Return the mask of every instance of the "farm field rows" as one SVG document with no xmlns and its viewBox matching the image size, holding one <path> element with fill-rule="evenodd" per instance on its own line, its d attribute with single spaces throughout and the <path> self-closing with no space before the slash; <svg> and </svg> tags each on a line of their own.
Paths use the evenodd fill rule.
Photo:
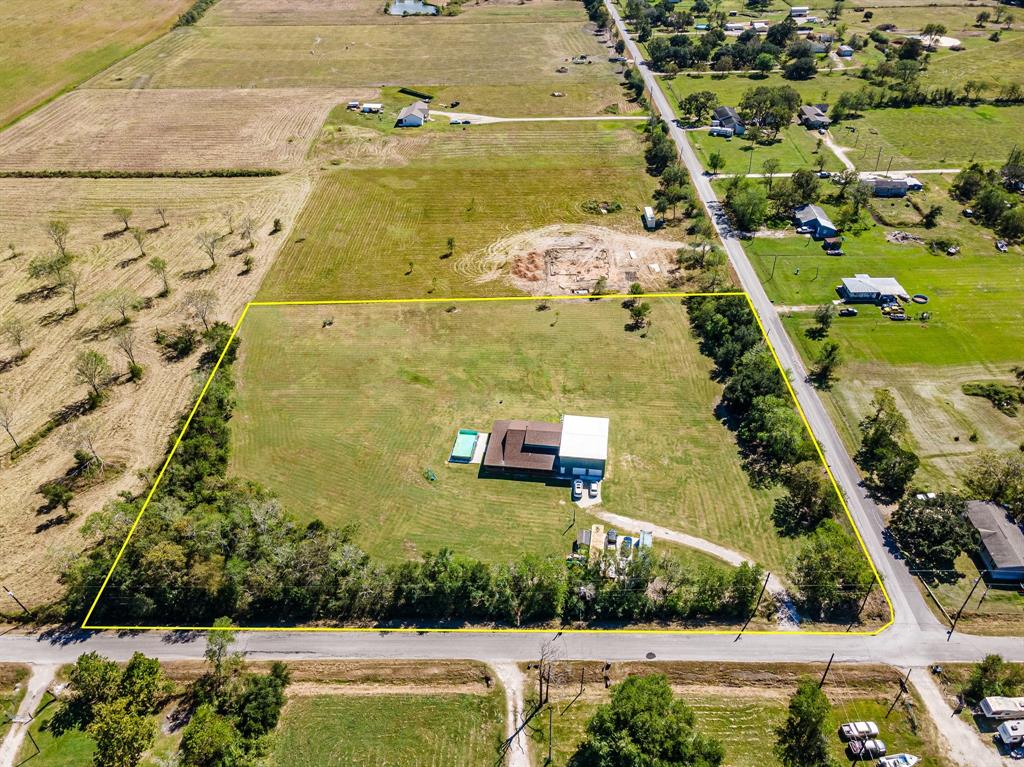
<svg viewBox="0 0 1024 767">
<path fill-rule="evenodd" d="M 603 509 L 720 542 L 772 568 L 784 570 L 797 543 L 777 537 L 770 516 L 774 492 L 752 489 L 740 466 L 736 448 L 712 413 L 721 388 L 708 378 L 709 364 L 697 350 L 678 299 L 652 299 L 654 325 L 645 339 L 623 329 L 627 313 L 615 302 L 560 302 L 542 313 L 533 302 L 252 308 L 243 326 L 237 412 L 232 421 L 234 447 L 231 472 L 243 478 L 259 478 L 303 521 L 318 518 L 333 526 L 359 524 L 356 541 L 370 553 L 394 561 L 447 546 L 457 553 L 497 562 L 523 553 L 568 554 L 575 532 L 565 533 L 573 518 L 566 487 L 477 477 L 478 467 L 445 463 L 458 428 L 488 430 L 496 418 L 531 418 L 557 421 L 563 413 L 602 415 L 611 418 L 609 478 L 604 484 Z M 585 338 L 602 338 L 601 373 L 595 371 L 583 349 Z M 321 328 L 325 316 L 334 319 L 331 328 Z M 581 513 L 577 525 L 589 524 Z"/>
<path fill-rule="evenodd" d="M 743 682 L 716 668 L 705 673 L 717 683 L 712 688 L 697 681 L 677 683 L 672 665 L 655 663 L 634 670 L 639 674 L 666 672 L 677 698 L 694 710 L 699 731 L 720 740 L 726 749 L 723 767 L 748 767 L 753 764 L 781 767 L 771 749 L 775 728 L 785 721 L 789 693 L 795 688 L 799 667 L 782 670 L 772 666 L 752 667 L 740 675 L 756 677 Z M 914 709 L 899 705 L 888 717 L 886 713 L 899 688 L 895 672 L 875 667 L 875 678 L 866 678 L 864 669 L 835 665 L 825 690 L 834 708 L 824 731 L 829 734 L 830 751 L 837 764 L 848 763 L 841 743 L 835 733 L 840 723 L 867 719 L 878 723 L 889 753 L 909 752 L 921 757 L 922 767 L 949 767 L 950 763 L 942 754 L 938 733 L 931 721 L 921 716 L 917 696 L 913 695 Z M 611 699 L 607 691 L 600 689 L 600 681 L 590 679 L 580 700 L 569 705 L 579 688 L 571 686 L 579 680 L 579 672 L 565 671 L 561 686 L 552 686 L 553 721 L 552 766 L 564 767 L 586 734 L 586 724 L 601 705 Z M 547 755 L 547 711 L 538 716 L 538 726 L 532 729 L 531 756 L 534 767 L 544 767 Z M 802 673 L 819 676 L 823 669 L 803 667 Z M 684 671 L 682 676 L 696 676 Z"/>
<path fill-rule="evenodd" d="M 353 88 L 347 91 L 299 89 L 250 90 L 110 90 L 80 89 L 64 96 L 0 134 L 0 171 L 107 170 L 153 171 L 182 170 L 262 169 L 293 169 L 304 160 L 310 140 L 318 133 L 329 110 L 343 100 L 372 98 L 377 91 Z"/>
<path fill-rule="evenodd" d="M 4 126 L 27 110 L 95 74 L 170 27 L 174 19 L 191 4 L 190 0 L 96 0 L 86 3 L 75 0 L 51 0 L 34 3 L 19 3 L 5 0 L 0 7 L 0 126 Z M 53 20 L 60 20 L 59 45 L 53 33 Z"/>
<path fill-rule="evenodd" d="M 7 553 L 0 562 L 0 576 L 29 606 L 46 602 L 58 593 L 54 563 L 82 546 L 79 529 L 87 514 L 66 515 L 61 509 L 46 509 L 37 493 L 40 484 L 65 475 L 80 435 L 87 432 L 112 468 L 107 482 L 77 491 L 72 513 L 101 505 L 119 490 L 136 488 L 136 471 L 148 470 L 163 453 L 165 441 L 179 413 L 193 398 L 195 357 L 168 363 L 152 340 L 156 328 L 171 331 L 190 318 L 184 299 L 192 291 L 213 290 L 217 298 L 209 319 L 233 320 L 255 292 L 280 238 L 267 234 L 275 217 L 291 223 L 309 188 L 309 181 L 295 176 L 254 179 L 0 179 L 0 198 L 18 201 L 17 209 L 5 205 L 0 216 L 0 239 L 15 244 L 17 255 L 0 261 L 0 300 L 6 308 L 2 319 L 17 318 L 27 329 L 28 359 L 14 364 L 15 347 L 5 339 L 0 350 L 0 387 L 17 402 L 13 430 L 22 443 L 52 418 L 71 422 L 11 464 L 5 456 L 0 474 L 0 493 L 6 502 L 0 515 L 0 544 Z M 48 219 L 66 219 L 70 231 L 67 247 L 75 257 L 71 265 L 78 277 L 78 312 L 69 315 L 70 299 L 65 291 L 42 290 L 52 283 L 27 276 L 28 262 L 53 250 L 44 231 Z M 76 381 L 74 366 L 79 350 L 96 350 L 108 360 L 115 384 L 105 405 L 80 420 L 66 416 L 78 412 L 88 387 Z M 129 309 L 136 338 L 135 355 L 146 371 L 141 383 L 130 383 L 125 374 L 127 363 L 114 338 L 119 314 L 112 301 L 126 295 L 141 301 L 140 309 Z M 111 211 L 119 206 L 133 209 L 131 224 L 147 231 L 144 257 Z M 223 235 L 217 268 L 207 272 L 210 262 L 194 239 L 203 230 Z M 227 235 L 229 212 L 236 225 L 248 216 L 255 222 L 254 248 L 248 252 L 241 234 Z M 154 256 L 165 260 L 171 294 L 160 298 L 161 280 L 146 264 Z M 244 253 L 254 257 L 252 273 L 242 274 Z M 163 208 L 168 225 L 164 228 L 156 208 Z"/>
<path fill-rule="evenodd" d="M 368 157 L 347 158 L 352 145 L 342 145 L 338 164 L 384 163 L 386 167 L 331 170 L 320 177 L 293 234 L 260 289 L 263 300 L 421 297 L 451 295 L 508 295 L 510 287 L 500 280 L 481 281 L 483 249 L 503 236 L 552 224 L 594 223 L 637 233 L 641 232 L 640 207 L 648 202 L 655 183 L 644 170 L 638 129 L 617 123 L 578 123 L 504 124 L 472 126 L 467 131 L 387 138 L 365 132 Z M 618 201 L 622 207 L 618 213 L 587 213 L 582 206 L 588 201 Z M 454 255 L 447 255 L 447 238 L 454 238 Z"/>
</svg>

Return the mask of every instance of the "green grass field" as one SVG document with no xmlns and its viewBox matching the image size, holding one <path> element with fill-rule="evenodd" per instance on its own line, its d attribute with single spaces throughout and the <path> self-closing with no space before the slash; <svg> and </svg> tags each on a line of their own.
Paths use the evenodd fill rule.
<svg viewBox="0 0 1024 767">
<path fill-rule="evenodd" d="M 659 77 L 659 81 L 669 98 L 670 103 L 677 105 L 679 100 L 693 92 L 708 90 L 713 91 L 721 104 L 736 107 L 747 90 L 762 86 L 776 87 L 786 85 L 793 87 L 807 103 L 832 102 L 841 93 L 848 90 L 857 91 L 863 86 L 863 82 L 853 72 L 844 74 L 837 71 L 830 74 L 823 72 L 808 80 L 800 81 L 785 80 L 779 72 L 762 77 L 758 75 L 740 75 L 736 74 L 725 76 L 708 74 L 696 75 L 682 75 L 672 78 Z"/>
<path fill-rule="evenodd" d="M 471 767 L 492 767 L 497 757 L 497 748 L 503 736 L 504 702 L 502 693 L 497 691 L 488 695 L 422 695 L 400 694 L 373 696 L 322 696 L 294 699 L 287 704 L 276 732 L 274 746 L 268 763 L 277 767 L 288 767 L 299 764 L 327 767 L 347 765 L 400 765 L 404 767 L 445 767 L 450 764 Z"/>
<path fill-rule="evenodd" d="M 726 757 L 722 767 L 782 767 L 770 749 L 774 741 L 773 730 L 784 721 L 786 714 L 786 699 L 773 690 L 765 690 L 766 697 L 758 697 L 758 690 L 752 687 L 747 694 L 739 695 L 717 692 L 711 695 L 702 695 L 692 690 L 679 696 L 693 708 L 701 731 L 717 738 L 725 745 Z M 829 731 L 833 733 L 841 722 L 871 720 L 878 722 L 890 754 L 908 752 L 922 757 L 920 767 L 944 767 L 949 764 L 942 755 L 931 723 L 922 722 L 923 714 L 910 714 L 900 706 L 887 718 L 884 718 L 890 702 L 880 696 L 862 697 L 863 693 L 844 692 L 842 697 L 835 696 Z M 555 706 L 552 766 L 564 766 L 585 735 L 586 724 L 599 705 L 598 701 L 590 700 L 574 704 L 566 713 L 562 713 L 568 700 L 559 699 Z M 532 755 L 534 767 L 543 767 L 547 756 L 547 713 L 538 719 L 534 734 Z M 831 753 L 840 765 L 849 761 L 837 736 L 830 737 Z M 922 732 L 927 732 L 928 740 L 922 738 Z"/>
<path fill-rule="evenodd" d="M 10 717 L 14 716 L 25 694 L 25 684 L 29 675 L 28 667 L 17 664 L 0 664 L 0 741 L 5 736 L 10 725 Z"/>
<path fill-rule="evenodd" d="M 102 0 L 86 3 L 75 0 L 55 0 L 45 3 L 17 3 L 6 0 L 0 7 L 0 127 L 5 125 L 20 114 L 82 81 L 132 52 L 136 48 L 170 27 L 177 15 L 191 4 L 191 0 Z M 59 20 L 59 45 L 53 37 L 55 20 Z"/>
<path fill-rule="evenodd" d="M 880 170 L 893 169 L 959 168 L 976 161 L 991 166 L 1002 165 L 1019 137 L 1015 127 L 1024 121 L 1024 106 L 1001 107 L 989 105 L 980 105 L 976 107 L 956 106 L 869 110 L 862 118 L 846 122 L 832 133 L 841 146 L 854 148 L 847 155 L 861 170 L 873 170 L 878 162 L 881 150 Z"/>
<path fill-rule="evenodd" d="M 558 420 L 562 413 L 601 414 L 612 419 L 608 479 L 604 484 L 604 509 L 714 540 L 783 573 L 797 544 L 777 537 L 770 516 L 774 492 L 752 489 L 741 468 L 733 439 L 712 413 L 721 388 L 709 379 L 710 362 L 699 354 L 688 330 L 685 311 L 676 299 L 653 299 L 653 325 L 646 339 L 623 329 L 628 317 L 617 301 L 559 303 L 540 313 L 533 302 L 253 308 L 243 326 L 232 472 L 264 482 L 302 519 L 320 518 L 331 524 L 360 523 L 356 540 L 372 554 L 395 560 L 450 546 L 456 552 L 491 560 L 506 560 L 524 552 L 567 554 L 575 531 L 566 532 L 573 518 L 567 488 L 536 483 L 477 478 L 478 467 L 445 464 L 458 428 L 489 429 L 494 419 L 512 417 Z M 334 327 L 320 328 L 324 317 L 334 317 Z M 437 473 L 434 483 L 424 478 L 426 468 Z M 576 524 L 590 524 L 581 511 Z"/>
<path fill-rule="evenodd" d="M 777 140 L 770 145 L 757 144 L 742 137 L 727 138 L 711 136 L 704 132 L 692 132 L 689 137 L 704 166 L 708 168 L 708 158 L 713 153 L 718 152 L 726 163 L 719 172 L 729 174 L 763 173 L 763 162 L 771 158 L 779 162 L 779 172 L 792 172 L 802 168 L 817 168 L 819 156 L 817 146 L 818 134 L 795 124 L 781 131 Z M 820 150 L 826 161 L 824 170 L 841 170 L 843 165 L 829 148 L 823 145 Z"/>
<path fill-rule="evenodd" d="M 35 714 L 35 718 L 28 729 L 38 747 L 38 753 L 29 738 L 24 741 L 16 763 L 24 763 L 37 767 L 87 767 L 92 764 L 92 756 L 96 745 L 85 731 L 75 729 L 69 730 L 56 737 L 49 726 L 61 706 L 48 694 Z"/>
<path fill-rule="evenodd" d="M 961 554 L 956 563 L 956 569 L 965 576 L 954 583 L 933 585 L 932 591 L 947 615 L 953 615 L 964 606 L 957 629 L 969 633 L 992 635 L 1019 636 L 1021 624 L 1024 620 L 1024 597 L 1011 588 L 997 588 L 986 590 L 983 582 L 970 594 L 980 571 L 970 557 Z M 935 604 L 927 596 L 929 604 Z"/>
<path fill-rule="evenodd" d="M 648 203 L 656 181 L 647 174 L 643 165 L 640 129 L 634 125 L 608 122 L 569 123 L 517 123 L 469 126 L 463 131 L 445 125 L 435 133 L 407 133 L 381 151 L 378 167 L 365 167 L 366 162 L 337 161 L 357 167 L 333 169 L 320 177 L 292 232 L 261 287 L 259 297 L 266 300 L 411 297 L 508 294 L 510 288 L 501 281 L 480 282 L 479 259 L 471 256 L 505 235 L 557 223 L 593 223 L 640 233 L 640 208 Z M 619 200 L 623 210 L 609 215 L 587 214 L 581 207 L 587 200 Z M 455 238 L 455 256 L 446 258 L 448 237 Z"/>
</svg>

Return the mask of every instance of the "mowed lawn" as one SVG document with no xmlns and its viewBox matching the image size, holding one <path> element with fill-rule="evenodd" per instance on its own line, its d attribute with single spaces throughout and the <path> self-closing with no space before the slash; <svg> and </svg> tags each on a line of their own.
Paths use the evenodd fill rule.
<svg viewBox="0 0 1024 767">
<path fill-rule="evenodd" d="M 191 4 L 191 0 L 49 0 L 45 2 L 19 3 L 7 1 L 0 3 L 0 127 L 32 107 L 95 74 L 169 28 L 175 18 Z"/>
<path fill-rule="evenodd" d="M 259 291 L 261 300 L 413 297 L 506 294 L 512 289 L 501 281 L 480 282 L 477 253 L 506 235 L 553 224 L 590 223 L 641 232 L 640 208 L 648 203 L 656 182 L 644 170 L 640 129 L 635 123 L 596 122 L 511 123 L 403 133 L 381 158 L 386 167 L 339 167 L 321 175 L 291 234 Z M 587 213 L 582 206 L 592 200 L 619 201 L 623 210 L 607 215 Z M 455 238 L 454 256 L 447 256 L 447 238 Z"/>
<path fill-rule="evenodd" d="M 458 428 L 489 431 L 494 420 L 511 417 L 558 421 L 563 413 L 607 416 L 611 421 L 608 478 L 603 485 L 603 509 L 713 540 L 783 573 L 797 544 L 777 537 L 770 518 L 774 492 L 752 489 L 742 470 L 733 437 L 713 416 L 722 388 L 709 379 L 710 366 L 690 337 L 685 309 L 674 299 L 651 299 L 653 325 L 645 339 L 624 329 L 628 313 L 615 300 L 555 302 L 544 312 L 533 301 L 252 308 L 243 326 L 237 408 L 233 420 L 232 474 L 264 482 L 300 520 L 321 519 L 332 525 L 358 524 L 355 540 L 372 554 L 393 561 L 444 548 L 490 561 L 506 561 L 526 553 L 567 554 L 575 534 L 567 486 L 477 477 L 479 467 L 446 463 Z M 575 514 L 578 527 L 591 524 L 583 512 Z"/>
<path fill-rule="evenodd" d="M 699 730 L 720 740 L 726 749 L 723 767 L 781 767 L 772 750 L 775 729 L 786 720 L 788 691 L 751 687 L 743 694 L 722 693 L 700 694 L 692 689 L 677 694 L 677 698 L 684 700 L 695 712 Z M 866 697 L 864 692 L 845 690 L 833 695 L 833 708 L 828 728 L 830 749 L 837 764 L 847 764 L 843 746 L 835 734 L 839 724 L 849 721 L 871 720 L 877 722 L 890 754 L 906 752 L 923 758 L 918 767 L 945 767 L 949 764 L 942 755 L 932 725 L 916 713 L 912 718 L 899 706 L 886 718 L 889 703 L 881 695 Z M 569 700 L 556 699 L 554 708 L 552 766 L 564 767 L 586 734 L 586 725 L 601 703 L 592 699 L 574 703 L 566 712 L 565 707 Z M 544 726 L 536 728 L 531 754 L 534 767 L 545 767 L 547 754 L 547 714 L 540 718 Z M 834 672 L 834 680 L 841 685 L 841 673 Z"/>
<path fill-rule="evenodd" d="M 770 158 L 779 162 L 778 172 L 791 172 L 804 168 L 818 168 L 819 154 L 825 158 L 824 170 L 841 170 L 843 165 L 831 150 L 823 145 L 818 150 L 817 141 L 822 136 L 801 126 L 793 125 L 782 130 L 775 141 L 770 144 L 762 144 L 740 137 L 729 138 L 714 136 L 702 131 L 690 132 L 690 139 L 704 167 L 708 168 L 710 155 L 717 152 L 725 162 L 720 173 L 731 174 L 763 173 L 763 163 Z"/>
<path fill-rule="evenodd" d="M 1019 126 L 1024 123 L 1024 106 L 998 106 L 985 104 L 976 106 L 915 107 L 904 109 L 869 110 L 859 119 L 844 122 L 843 127 L 832 130 L 838 144 L 853 148 L 847 156 L 860 170 L 888 169 L 901 169 L 960 168 L 976 161 L 989 166 L 1002 166 L 1019 136 Z"/>
<path fill-rule="evenodd" d="M 439 695 L 394 694 L 371 696 L 324 695 L 293 699 L 286 705 L 276 732 L 269 764 L 275 767 L 289 767 L 300 764 L 321 767 L 347 767 L 351 765 L 392 765 L 406 767 L 447 767 L 452 764 L 473 767 L 491 767 L 497 760 L 497 748 L 503 737 L 504 701 L 500 690 L 486 695 L 457 694 Z"/>
</svg>

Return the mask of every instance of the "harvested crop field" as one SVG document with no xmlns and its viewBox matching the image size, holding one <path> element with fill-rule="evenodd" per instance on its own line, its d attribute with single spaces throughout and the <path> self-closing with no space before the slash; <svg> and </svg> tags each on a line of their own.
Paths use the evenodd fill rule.
<svg viewBox="0 0 1024 767">
<path fill-rule="evenodd" d="M 332 107 L 343 100 L 372 97 L 376 91 L 358 88 L 343 92 L 308 89 L 256 90 L 83 90 L 73 91 L 0 134 L 0 170 L 17 171 L 74 170 L 123 170 L 140 171 L 246 169 L 287 169 L 299 165 Z"/>
<path fill-rule="evenodd" d="M 568 84 L 581 83 L 617 88 L 616 66 L 607 61 L 608 49 L 596 40 L 580 6 L 577 21 L 554 23 L 493 23 L 463 24 L 437 23 L 405 25 L 193 27 L 178 29 L 112 67 L 89 83 L 94 87 L 121 87 L 138 80 L 154 88 L 222 87 L 226 88 L 344 87 L 443 83 L 453 85 L 531 83 L 556 77 Z M 582 52 L 595 56 L 595 64 L 568 65 L 569 58 Z M 565 64 L 569 70 L 560 76 L 554 71 Z"/>
<path fill-rule="evenodd" d="M 0 258 L 0 321 L 20 320 L 28 331 L 25 347 L 33 350 L 25 360 L 17 360 L 16 347 L 5 337 L 0 348 L 0 395 L 16 404 L 12 431 L 23 444 L 49 422 L 60 424 L 12 464 L 7 441 L 0 459 L 0 547 L 5 553 L 0 564 L 0 576 L 30 607 L 55 597 L 57 568 L 67 553 L 81 550 L 80 522 L 122 490 L 140 491 L 148 483 L 135 472 L 149 470 L 161 455 L 177 416 L 195 397 L 193 376 L 199 352 L 170 362 L 152 340 L 156 327 L 171 331 L 187 319 L 183 301 L 190 291 L 213 291 L 217 300 L 209 319 L 232 322 L 256 290 L 285 234 L 267 234 L 274 217 L 289 227 L 310 188 L 307 178 L 283 176 L 263 179 L 0 180 L 0 199 L 18 202 L 0 209 L 0 241 L 14 243 L 16 256 L 8 248 Z M 69 222 L 68 249 L 76 255 L 70 267 L 78 277 L 78 313 L 68 314 L 72 302 L 66 291 L 52 290 L 50 281 L 29 279 L 28 261 L 54 250 L 43 231 L 46 221 L 59 217 Z M 60 508 L 46 510 L 37 491 L 42 483 L 63 477 L 73 463 L 72 454 L 84 438 L 91 438 L 108 469 L 99 483 L 77 488 L 68 515 Z M 76 381 L 72 370 L 77 352 L 93 348 L 108 359 L 112 373 L 106 402 L 93 412 L 78 418 L 87 387 Z M 146 372 L 141 382 L 131 383 L 125 374 L 127 363 L 114 338 L 120 316 L 115 304 L 124 294 L 140 301 L 141 308 L 129 310 L 136 338 L 134 354 Z M 206 271 L 209 261 L 195 241 L 198 232 L 228 233 L 227 213 L 236 224 L 236 233 L 223 238 L 216 270 Z M 131 224 L 147 231 L 144 259 L 111 211 L 121 206 L 134 209 Z M 146 266 L 154 255 L 167 261 L 171 295 L 160 298 L 161 279 Z M 252 251 L 239 233 L 238 224 L 247 216 L 256 224 Z M 254 257 L 252 272 L 243 275 L 243 253 Z M 164 207 L 168 226 L 163 227 L 157 208 Z"/>
</svg>

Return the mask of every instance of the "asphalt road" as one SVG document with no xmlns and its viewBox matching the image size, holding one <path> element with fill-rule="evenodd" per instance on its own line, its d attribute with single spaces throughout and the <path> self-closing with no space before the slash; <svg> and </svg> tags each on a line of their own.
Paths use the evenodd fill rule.
<svg viewBox="0 0 1024 767">
<path fill-rule="evenodd" d="M 789 371 L 794 392 L 838 484 L 845 494 L 850 512 L 885 585 L 895 610 L 895 628 L 935 628 L 939 623 L 925 603 L 911 574 L 887 546 L 883 536 L 884 522 L 878 507 L 862 487 L 859 475 L 817 393 L 807 379 L 807 372 L 780 320 L 738 238 L 733 234 L 720 202 L 684 131 L 675 122 L 675 113 L 654 75 L 644 64 L 639 49 L 631 38 L 617 9 L 607 0 L 606 6 L 626 45 L 628 57 L 633 59 L 643 77 L 653 108 L 665 122 L 694 184 L 698 195 L 715 224 L 724 248 L 744 290 L 748 293 L 783 367 Z"/>
</svg>

